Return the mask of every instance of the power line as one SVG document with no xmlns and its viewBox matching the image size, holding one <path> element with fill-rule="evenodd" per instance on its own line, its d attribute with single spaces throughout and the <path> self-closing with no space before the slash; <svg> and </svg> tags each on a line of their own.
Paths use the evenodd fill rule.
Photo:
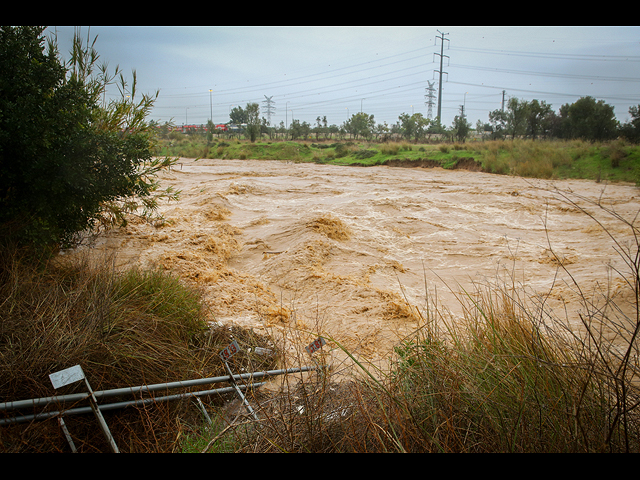
<svg viewBox="0 0 640 480">
<path fill-rule="evenodd" d="M 477 70 L 490 71 L 504 73 L 527 75 L 551 77 L 570 78 L 591 80 L 606 81 L 635 82 L 640 82 L 640 78 L 624 77 L 616 77 L 596 76 L 560 73 L 526 71 L 488 67 L 466 65 L 452 64 L 453 68 L 459 68 Z"/>
<path fill-rule="evenodd" d="M 376 60 L 334 69 L 291 79 L 273 81 L 245 87 L 240 87 L 229 89 L 220 89 L 215 91 L 217 95 L 229 94 L 248 93 L 252 91 L 257 91 L 266 87 L 272 88 L 283 87 L 287 87 L 320 81 L 321 80 L 332 80 L 342 76 L 360 74 L 368 70 L 379 68 L 386 67 L 400 63 L 422 58 L 422 56 L 416 56 L 387 63 L 383 63 L 365 68 L 356 69 L 361 66 L 379 62 L 417 51 L 427 49 L 423 46 L 422 48 Z M 193 93 L 181 93 L 164 95 L 165 97 L 172 98 L 195 96 L 202 96 L 204 92 L 197 92 Z M 393 73 L 412 68 L 416 68 L 413 66 L 400 70 L 395 69 Z M 371 78 L 384 75 L 389 73 L 383 73 L 377 75 L 366 77 Z M 336 74 L 335 72 L 342 71 L 349 69 L 355 69 L 352 71 L 348 71 Z M 321 78 L 324 76 L 329 78 Z"/>
<path fill-rule="evenodd" d="M 508 90 L 541 95 L 547 95 L 565 97 L 581 97 L 586 95 L 582 93 L 571 93 L 553 92 L 515 88 L 510 86 Z M 500 86 L 492 85 L 478 84 L 465 82 L 449 81 L 453 84 L 478 87 L 504 90 L 504 87 Z M 601 96 L 613 99 L 632 101 L 639 101 L 640 96 L 627 96 L 611 95 L 607 94 Z"/>
<path fill-rule="evenodd" d="M 424 75 L 425 71 L 419 71 L 414 73 L 397 75 L 386 79 L 362 82 L 361 79 L 351 80 L 328 86 L 328 90 L 306 90 L 285 94 L 288 100 L 308 97 L 312 97 L 323 94 L 339 92 L 345 89 L 344 85 L 352 84 L 350 88 L 358 88 L 388 82 L 394 80 L 408 80 L 411 76 L 418 75 Z M 404 87 L 411 87 L 415 85 L 422 85 L 422 81 L 405 84 L 407 83 L 369 92 L 369 99 L 373 95 L 380 93 L 383 97 L 385 92 L 392 92 Z M 349 98 L 361 98 L 360 94 L 347 97 L 335 98 L 319 102 L 310 102 L 313 104 L 332 102 L 337 102 Z M 370 79 L 391 74 L 396 74 L 402 71 L 395 71 L 377 75 L 366 78 Z M 244 99 L 240 100 L 236 99 L 234 103 L 242 103 L 256 100 L 253 99 Z M 214 106 L 220 106 L 226 103 L 217 102 Z M 181 105 L 174 108 L 183 108 Z M 165 107 L 169 109 L 175 107 Z M 155 107 L 158 108 L 166 108 L 164 107 Z M 361 82 L 355 84 L 353 82 Z"/>
<path fill-rule="evenodd" d="M 604 55 L 582 54 L 547 53 L 513 51 L 505 50 L 500 50 L 484 49 L 468 47 L 454 47 L 453 51 L 466 51 L 487 54 L 528 57 L 551 59 L 572 60 L 593 61 L 640 62 L 640 56 L 634 55 Z"/>
</svg>

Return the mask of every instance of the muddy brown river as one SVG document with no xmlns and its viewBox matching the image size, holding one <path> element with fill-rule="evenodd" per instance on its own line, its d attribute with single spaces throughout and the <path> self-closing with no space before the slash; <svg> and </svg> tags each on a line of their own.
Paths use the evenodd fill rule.
<svg viewBox="0 0 640 480">
<path fill-rule="evenodd" d="M 624 268 L 609 236 L 598 224 L 553 192 L 554 188 L 598 200 L 631 220 L 639 210 L 638 188 L 628 185 L 606 185 L 588 181 L 542 181 L 459 170 L 451 171 L 438 168 L 348 167 L 275 161 L 181 159 L 171 172 L 163 173 L 163 183 L 181 190 L 181 200 L 161 206 L 168 223 L 158 228 L 140 221 L 102 235 L 93 248 L 115 252 L 120 265 L 160 266 L 201 287 L 213 315 L 219 323 L 240 325 L 271 334 L 286 333 L 292 353 L 320 334 L 333 338 L 359 358 L 382 365 L 400 339 L 417 328 L 428 299 L 434 300 L 454 318 L 463 311 L 455 296 L 463 288 L 473 291 L 474 285 L 506 280 L 522 284 L 529 292 L 548 295 L 548 306 L 571 318 L 580 308 L 569 272 L 585 293 L 604 288 L 611 292 L 622 291 L 624 282 L 612 267 Z M 611 217 L 598 213 L 598 217 L 617 238 L 631 239 L 630 230 Z M 348 363 L 341 351 L 330 344 L 323 349 L 337 365 Z M 560 269 L 560 258 L 569 273 Z"/>
</svg>

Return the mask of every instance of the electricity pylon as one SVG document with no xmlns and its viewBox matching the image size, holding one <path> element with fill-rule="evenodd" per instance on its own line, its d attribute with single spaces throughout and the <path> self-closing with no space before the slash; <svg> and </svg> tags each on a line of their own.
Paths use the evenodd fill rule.
<svg viewBox="0 0 640 480">
<path fill-rule="evenodd" d="M 274 108 L 276 108 L 272 105 L 276 103 L 272 101 L 273 96 L 269 97 L 268 98 L 265 94 L 265 98 L 266 100 L 262 103 L 266 103 L 266 107 L 267 119 L 269 126 L 271 122 L 271 116 L 274 112 Z"/>
<path fill-rule="evenodd" d="M 429 82 L 428 80 L 428 88 L 426 88 L 427 93 L 428 94 L 424 97 L 427 98 L 427 102 L 425 102 L 428 108 L 427 114 L 427 118 L 431 119 L 433 117 L 433 113 L 432 110 L 434 105 L 435 93 L 434 82 Z"/>
<path fill-rule="evenodd" d="M 440 56 L 439 82 L 439 93 L 438 97 L 437 118 L 441 120 L 442 92 L 442 77 L 443 73 L 448 73 L 443 71 L 443 59 L 446 55 L 443 55 L 443 50 L 444 40 L 450 41 L 444 37 L 446 34 L 437 30 L 441 37 L 436 37 L 441 39 L 441 54 L 434 54 Z M 449 58 L 448 56 L 445 57 Z"/>
</svg>

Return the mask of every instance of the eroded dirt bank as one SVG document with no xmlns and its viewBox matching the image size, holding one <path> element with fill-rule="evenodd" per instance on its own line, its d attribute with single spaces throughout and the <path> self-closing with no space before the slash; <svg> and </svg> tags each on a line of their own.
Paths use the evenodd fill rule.
<svg viewBox="0 0 640 480">
<path fill-rule="evenodd" d="M 131 222 L 127 227 L 102 236 L 93 249 L 115 250 L 120 264 L 161 265 L 203 288 L 208 304 L 219 323 L 235 323 L 260 330 L 299 332 L 303 343 L 320 333 L 334 338 L 356 355 L 376 363 L 385 359 L 399 339 L 416 328 L 420 318 L 408 304 L 423 308 L 426 294 L 438 296 L 438 302 L 459 315 L 459 305 L 450 289 L 471 288 L 473 282 L 495 281 L 496 276 L 513 275 L 533 291 L 549 293 L 554 307 L 569 311 L 580 309 L 567 275 L 558 269 L 558 261 L 550 252 L 548 242 L 586 292 L 608 282 L 613 292 L 623 283 L 607 265 L 622 266 L 608 235 L 591 219 L 560 200 L 547 189 L 555 187 L 614 205 L 616 210 L 629 218 L 638 211 L 638 189 L 632 186 L 606 186 L 588 181 L 545 182 L 462 170 L 449 171 L 438 168 L 395 168 L 387 166 L 357 168 L 272 161 L 184 160 L 163 178 L 182 192 L 180 201 L 162 207 L 169 224 L 158 228 L 145 223 Z M 624 238 L 630 232 L 608 218 L 601 218 L 614 234 Z M 340 352 L 334 351 L 336 363 L 343 362 Z"/>
</svg>

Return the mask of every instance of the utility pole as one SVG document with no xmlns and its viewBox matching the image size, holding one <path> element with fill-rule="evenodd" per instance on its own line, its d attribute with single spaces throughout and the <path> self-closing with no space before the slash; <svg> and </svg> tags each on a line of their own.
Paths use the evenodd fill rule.
<svg viewBox="0 0 640 480">
<path fill-rule="evenodd" d="M 503 90 L 502 93 L 502 112 L 504 112 L 505 98 L 505 90 Z"/>
<path fill-rule="evenodd" d="M 212 89 L 209 89 L 210 95 L 210 118 L 211 122 L 213 122 L 212 113 Z"/>
<path fill-rule="evenodd" d="M 465 92 L 464 97 L 463 105 L 460 105 L 461 116 L 462 118 L 466 118 L 465 114 L 466 102 L 466 94 L 469 92 Z"/>
<path fill-rule="evenodd" d="M 441 54 L 434 54 L 440 56 L 439 82 L 439 89 L 438 102 L 437 113 L 437 117 L 441 122 L 442 93 L 442 77 L 443 73 L 448 73 L 443 71 L 443 59 L 445 56 L 443 54 L 443 46 L 445 40 L 450 41 L 444 37 L 449 33 L 444 33 L 437 30 L 441 37 L 435 37 L 441 39 Z M 450 58 L 448 56 L 445 57 Z"/>
</svg>

